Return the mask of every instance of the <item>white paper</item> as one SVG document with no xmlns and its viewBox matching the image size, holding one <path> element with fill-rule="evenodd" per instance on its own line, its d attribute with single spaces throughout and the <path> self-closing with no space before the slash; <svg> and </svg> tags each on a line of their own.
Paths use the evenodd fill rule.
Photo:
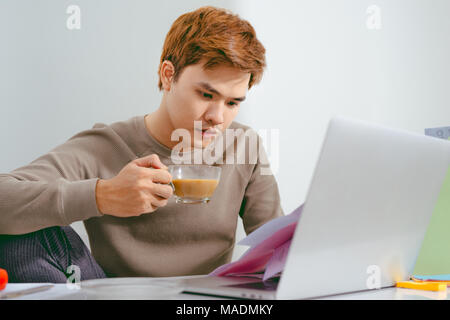
<svg viewBox="0 0 450 320">
<path fill-rule="evenodd" d="M 300 215 L 303 208 L 303 204 L 289 214 L 272 220 L 268 222 L 253 232 L 245 238 L 241 240 L 238 244 L 253 247 L 266 239 L 272 235 L 279 230 L 294 222 L 298 221 Z"/>
</svg>

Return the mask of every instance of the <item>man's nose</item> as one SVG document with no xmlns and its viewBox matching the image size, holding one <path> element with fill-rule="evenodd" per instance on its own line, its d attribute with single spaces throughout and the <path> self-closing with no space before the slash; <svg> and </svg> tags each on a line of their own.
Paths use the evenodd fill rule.
<svg viewBox="0 0 450 320">
<path fill-rule="evenodd" d="M 222 124 L 224 121 L 224 106 L 223 106 L 219 103 L 215 103 L 210 105 L 205 115 L 205 120 L 214 125 Z"/>
</svg>

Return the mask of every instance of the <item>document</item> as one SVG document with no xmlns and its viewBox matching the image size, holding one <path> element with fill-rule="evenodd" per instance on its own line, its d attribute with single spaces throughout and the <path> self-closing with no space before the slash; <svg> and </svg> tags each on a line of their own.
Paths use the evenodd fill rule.
<svg viewBox="0 0 450 320">
<path fill-rule="evenodd" d="M 290 214 L 270 221 L 262 226 L 238 243 L 241 245 L 249 245 L 250 247 L 242 256 L 239 260 L 220 266 L 209 274 L 215 276 L 225 276 L 230 275 L 237 276 L 249 276 L 258 272 L 258 278 L 264 270 L 263 280 L 266 280 L 276 275 L 282 271 L 284 267 L 292 237 L 302 210 L 303 204 Z"/>
<path fill-rule="evenodd" d="M 272 220 L 266 223 L 259 228 L 243 239 L 237 244 L 244 245 L 252 247 L 258 244 L 269 237 L 277 231 L 281 229 L 294 222 L 297 222 L 303 208 L 303 204 L 289 214 Z"/>
<path fill-rule="evenodd" d="M 282 272 L 284 268 L 286 262 L 287 256 L 291 242 L 291 240 L 288 240 L 282 245 L 276 249 L 275 249 L 273 254 L 271 258 L 268 262 L 266 268 L 263 278 L 263 282 L 270 278 Z"/>
</svg>

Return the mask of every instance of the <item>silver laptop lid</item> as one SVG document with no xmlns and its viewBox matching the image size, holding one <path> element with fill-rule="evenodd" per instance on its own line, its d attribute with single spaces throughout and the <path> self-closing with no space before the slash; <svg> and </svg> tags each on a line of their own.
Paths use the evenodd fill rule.
<svg viewBox="0 0 450 320">
<path fill-rule="evenodd" d="M 450 142 L 426 136 L 341 117 L 334 117 L 330 122 L 308 193 L 303 211 L 296 229 L 277 292 L 277 299 L 291 299 L 308 298 L 371 289 L 374 284 L 383 287 L 395 285 L 395 281 L 406 280 L 410 276 L 443 181 L 450 163 Z"/>
</svg>

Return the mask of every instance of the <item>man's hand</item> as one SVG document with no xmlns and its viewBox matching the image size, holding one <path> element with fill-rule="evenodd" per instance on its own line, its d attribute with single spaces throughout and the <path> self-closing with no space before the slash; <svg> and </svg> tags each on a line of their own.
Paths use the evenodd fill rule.
<svg viewBox="0 0 450 320">
<path fill-rule="evenodd" d="M 119 217 L 128 217 L 139 216 L 145 213 L 154 212 L 157 208 L 165 206 L 173 193 L 171 185 L 165 185 L 171 182 L 172 177 L 168 171 L 166 166 L 162 163 L 157 155 L 153 154 L 139 159 L 133 160 L 122 169 L 117 176 L 106 180 L 99 179 L 96 188 L 96 198 L 98 210 L 102 213 Z"/>
</svg>

